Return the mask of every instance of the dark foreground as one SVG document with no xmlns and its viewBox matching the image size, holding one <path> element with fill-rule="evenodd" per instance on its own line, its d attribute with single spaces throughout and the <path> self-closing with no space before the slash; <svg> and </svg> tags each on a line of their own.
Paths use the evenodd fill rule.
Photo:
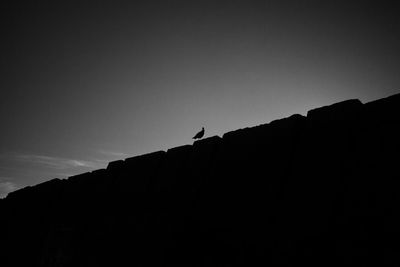
<svg viewBox="0 0 400 267">
<path fill-rule="evenodd" d="M 11 193 L 0 202 L 0 266 L 77 267 L 82 266 L 298 266 L 302 264 L 325 266 L 400 266 L 400 94 L 365 104 L 357 100 L 351 100 L 309 111 L 306 117 L 296 115 L 267 124 L 226 133 L 222 138 L 214 136 L 188 145 L 110 163 L 107 169 L 79 175 L 64 180 L 56 179 Z"/>
</svg>

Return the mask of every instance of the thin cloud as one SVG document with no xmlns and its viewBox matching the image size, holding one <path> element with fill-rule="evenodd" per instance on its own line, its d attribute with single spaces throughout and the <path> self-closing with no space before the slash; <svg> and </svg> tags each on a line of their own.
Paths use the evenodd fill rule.
<svg viewBox="0 0 400 267">
<path fill-rule="evenodd" d="M 130 156 L 130 155 L 125 153 L 112 151 L 101 150 L 97 151 L 101 154 L 114 158 L 125 158 Z"/>
<path fill-rule="evenodd" d="M 18 187 L 15 183 L 7 181 L 5 182 L 0 182 L 0 198 L 3 198 L 7 196 L 7 194 L 18 189 Z"/>
<path fill-rule="evenodd" d="M 57 169 L 61 170 L 81 167 L 86 168 L 94 168 L 92 169 L 101 168 L 104 164 L 104 162 L 96 160 L 97 161 L 91 161 L 71 159 L 62 158 L 58 157 L 54 157 L 39 155 L 29 155 L 25 154 L 23 155 L 16 155 L 15 157 L 18 161 L 26 163 L 30 163 L 32 164 L 46 166 L 53 169 Z"/>
</svg>

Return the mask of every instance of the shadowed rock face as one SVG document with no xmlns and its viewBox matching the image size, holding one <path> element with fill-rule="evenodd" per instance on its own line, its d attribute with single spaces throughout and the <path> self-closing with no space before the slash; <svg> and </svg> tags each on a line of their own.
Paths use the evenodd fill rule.
<svg viewBox="0 0 400 267">
<path fill-rule="evenodd" d="M 174 264 L 184 266 L 251 265 L 292 266 L 316 264 L 321 266 L 362 265 L 399 265 L 400 237 L 400 176 L 398 164 L 400 145 L 400 94 L 365 104 L 357 100 L 350 100 L 309 111 L 307 116 L 295 115 L 266 124 L 227 133 L 221 138 L 217 136 L 197 141 L 192 144 L 113 162 L 105 169 L 79 175 L 63 180 L 57 179 L 13 192 L 0 201 L 0 228 L 2 232 L 0 246 L 0 266 L 170 266 Z"/>
</svg>

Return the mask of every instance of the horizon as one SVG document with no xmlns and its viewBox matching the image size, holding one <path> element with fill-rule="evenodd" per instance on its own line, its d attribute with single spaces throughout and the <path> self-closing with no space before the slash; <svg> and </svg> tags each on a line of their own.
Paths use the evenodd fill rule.
<svg viewBox="0 0 400 267">
<path fill-rule="evenodd" d="M 175 147 L 171 147 L 161 150 L 148 151 L 142 154 L 134 155 L 125 154 L 121 153 L 113 153 L 114 159 L 110 161 L 98 161 L 102 166 L 93 163 L 80 160 L 66 159 L 46 157 L 47 156 L 20 155 L 21 158 L 25 157 L 26 158 L 32 157 L 31 160 L 40 162 L 41 159 L 44 165 L 62 166 L 63 164 L 68 165 L 68 164 L 78 166 L 89 168 L 82 172 L 75 173 L 70 175 L 66 175 L 63 177 L 53 177 L 49 179 L 44 180 L 43 182 L 55 179 L 67 179 L 71 177 L 81 175 L 85 173 L 90 173 L 97 170 L 106 169 L 111 162 L 129 159 L 131 158 L 138 157 L 161 151 L 166 152 L 170 149 L 183 146 L 192 145 L 197 142 L 201 139 L 205 139 L 213 137 L 218 137 L 222 138 L 226 133 L 233 132 L 244 128 L 240 128 L 238 129 L 233 129 L 220 135 L 206 136 L 199 138 L 199 140 L 193 140 L 191 144 L 180 144 Z M 7 194 L 18 190 L 24 187 L 16 187 L 13 183 L 5 182 L 2 188 L 6 193 L 0 194 L 0 199 L 5 198 Z M 282 118 L 278 118 L 271 121 L 267 122 L 261 124 L 248 126 L 250 128 L 268 124 L 276 120 L 287 118 L 293 115 L 302 115 L 307 118 L 307 114 L 304 115 L 296 113 L 289 116 Z M 375 99 L 368 102 L 361 102 L 364 104 L 376 101 L 382 99 L 400 94 L 400 93 L 396 94 L 385 97 L 379 99 Z M 346 101 L 346 100 L 338 102 L 325 105 L 327 106 Z M 316 109 L 324 107 L 325 106 L 316 107 Z M 33 186 L 37 184 L 28 185 L 28 186 Z M 311 110 L 310 108 L 306 113 Z"/>
<path fill-rule="evenodd" d="M 242 128 L 255 126 L 295 114 L 305 115 L 308 110 L 350 99 L 358 99 L 365 103 L 399 93 L 400 81 L 397 71 L 400 67 L 400 26 L 399 9 L 387 3 L 381 4 L 352 1 L 333 3 L 282 1 L 171 1 L 167 3 L 161 1 L 105 4 L 61 3 L 23 1 L 5 5 L 5 39 L 10 40 L 4 44 L 5 60 L 1 63 L 3 73 L 2 86 L 4 90 L 0 102 L 2 129 L 0 137 L 0 198 L 14 190 L 56 178 L 63 178 L 106 167 L 108 162 L 191 143 L 193 135 L 205 126 L 205 138 Z"/>
</svg>

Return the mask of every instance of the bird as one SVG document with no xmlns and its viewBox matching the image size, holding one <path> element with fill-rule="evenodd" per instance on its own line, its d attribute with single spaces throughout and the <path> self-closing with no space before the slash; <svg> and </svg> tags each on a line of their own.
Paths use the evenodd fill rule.
<svg viewBox="0 0 400 267">
<path fill-rule="evenodd" d="M 204 135 L 204 131 L 205 133 L 204 127 L 202 127 L 202 130 L 195 135 L 192 139 L 199 139 L 203 137 Z"/>
</svg>

